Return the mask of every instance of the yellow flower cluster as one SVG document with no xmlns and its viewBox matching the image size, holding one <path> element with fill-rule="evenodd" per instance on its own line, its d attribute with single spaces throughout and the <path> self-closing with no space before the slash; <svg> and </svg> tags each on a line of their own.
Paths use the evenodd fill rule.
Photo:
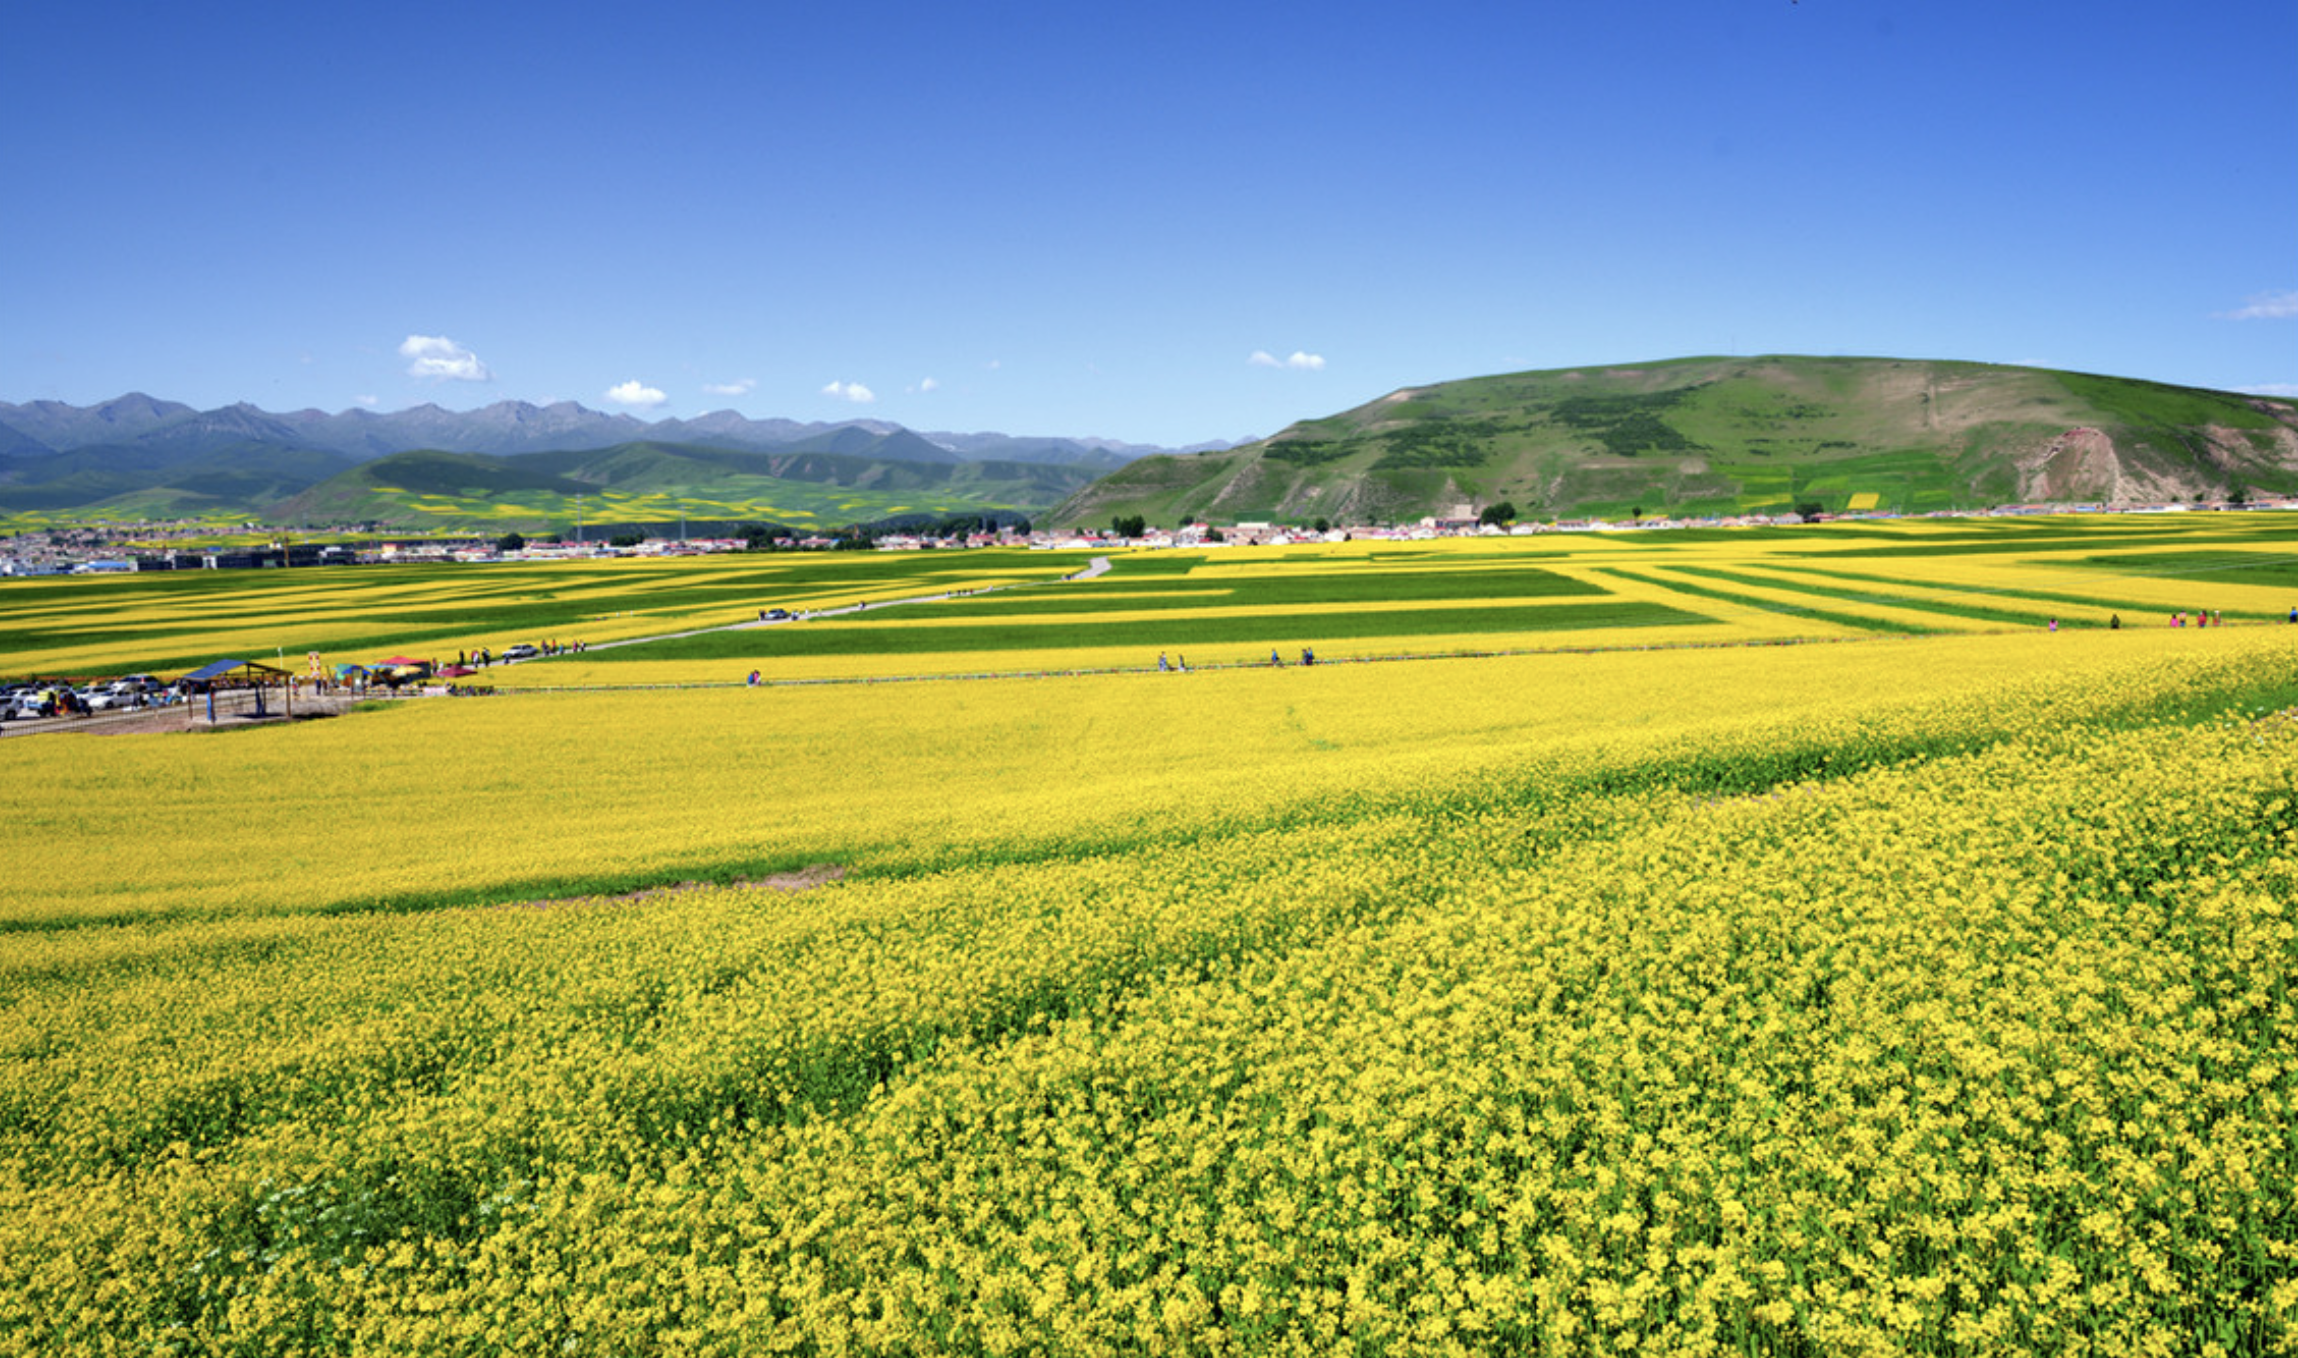
<svg viewBox="0 0 2298 1358">
<path fill-rule="evenodd" d="M 2238 703 L 2287 692 L 2298 641 L 2254 628 L 2220 635 L 2021 635 L 1682 655 L 1617 655 L 997 684 L 443 703 L 258 736 L 107 745 L 103 820 L 29 807 L 48 880 L 0 901 L 0 1352 L 1441 1352 L 2258 1353 L 2298 1343 L 2298 1213 L 2289 1129 L 2298 1110 L 2298 724 Z M 539 903 L 538 886 L 824 859 L 854 871 L 809 893 L 739 885 Z M 15 777 L 38 776 L 65 741 L 0 746 Z M 343 779 L 300 798 L 268 795 L 315 769 Z"/>
<path fill-rule="evenodd" d="M 1082 678 L 557 695 L 408 705 L 244 737 L 125 736 L 89 744 L 49 738 L 0 742 L 0 769 L 15 787 L 73 789 L 12 807 L 4 833 L 39 856 L 41 871 L 0 878 L 0 927 L 429 906 L 636 887 L 683 875 L 727 880 L 832 860 L 849 865 L 968 862 L 1048 845 L 1123 843 L 1298 815 L 1335 803 L 1380 806 L 1505 779 L 1556 780 L 1577 769 L 1703 762 L 1784 777 L 1871 745 L 1891 751 L 1931 740 L 1930 730 L 2007 732 L 2050 723 L 2066 704 L 2154 703 L 2283 665 L 2298 636 L 2255 627 L 2218 633 L 2033 634 L 1795 646 Z"/>
</svg>

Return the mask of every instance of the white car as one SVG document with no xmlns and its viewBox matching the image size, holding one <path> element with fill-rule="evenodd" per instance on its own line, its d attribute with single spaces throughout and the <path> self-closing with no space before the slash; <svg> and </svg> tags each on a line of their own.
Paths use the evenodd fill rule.
<svg viewBox="0 0 2298 1358">
<path fill-rule="evenodd" d="M 521 643 L 508 647 L 496 658 L 506 661 L 519 660 L 537 657 L 542 653 L 535 645 Z"/>
</svg>

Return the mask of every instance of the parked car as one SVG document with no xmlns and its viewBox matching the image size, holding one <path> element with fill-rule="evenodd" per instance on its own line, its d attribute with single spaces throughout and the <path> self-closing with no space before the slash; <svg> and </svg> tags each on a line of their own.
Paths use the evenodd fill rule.
<svg viewBox="0 0 2298 1358">
<path fill-rule="evenodd" d="M 115 686 L 89 692 L 85 698 L 86 705 L 92 711 L 122 710 L 135 708 L 142 705 L 143 697 L 141 690 Z"/>
<path fill-rule="evenodd" d="M 497 658 L 506 661 L 527 659 L 537 657 L 542 653 L 537 646 L 521 643 L 505 648 Z"/>
</svg>

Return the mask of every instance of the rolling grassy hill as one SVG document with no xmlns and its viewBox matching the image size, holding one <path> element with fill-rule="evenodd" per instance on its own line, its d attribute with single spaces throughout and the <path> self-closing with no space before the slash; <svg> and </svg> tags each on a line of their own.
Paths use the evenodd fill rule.
<svg viewBox="0 0 2298 1358">
<path fill-rule="evenodd" d="M 805 450 L 750 452 L 676 443 L 634 442 L 607 448 L 505 456 L 425 451 L 396 454 L 357 466 L 271 508 L 266 516 L 277 522 L 370 522 L 399 527 L 478 527 L 547 530 L 573 527 L 579 509 L 590 522 L 666 522 L 685 516 L 715 520 L 753 520 L 826 528 L 905 513 L 1042 508 L 1081 488 L 1093 473 L 1080 467 L 1001 461 L 914 461 Z"/>
<path fill-rule="evenodd" d="M 291 494 L 350 465 L 341 454 L 254 442 L 223 443 L 190 456 L 127 445 L 95 446 L 12 460 L 0 478 L 0 512 L 72 509 L 116 517 L 195 517 L 213 512 L 249 516 L 253 507 Z"/>
<path fill-rule="evenodd" d="M 1525 518 L 1786 512 L 1800 504 L 1921 511 L 2028 501 L 2136 503 L 2254 490 L 2298 491 L 2298 408 L 2292 402 L 2083 374 L 1962 362 L 1773 356 L 1696 359 L 1491 376 L 1400 390 L 1348 412 L 1298 423 L 1267 440 L 1224 451 L 1140 459 L 1068 499 L 1048 519 L 1055 524 L 1094 524 L 1121 513 L 1150 519 L 1397 521 L 1509 500 Z"/>
</svg>

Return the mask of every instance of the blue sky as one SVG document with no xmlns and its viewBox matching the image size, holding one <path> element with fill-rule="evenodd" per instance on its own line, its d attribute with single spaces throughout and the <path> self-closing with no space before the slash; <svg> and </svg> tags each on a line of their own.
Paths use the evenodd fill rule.
<svg viewBox="0 0 2298 1358">
<path fill-rule="evenodd" d="M 18 5 L 0 24 L 0 399 L 93 402 L 134 390 L 207 408 L 245 399 L 272 410 L 568 399 L 651 418 L 715 411 L 1179 444 L 1263 434 L 1412 385 L 1486 373 L 1720 353 L 1864 354 L 2030 363 L 2212 387 L 2298 391 L 2298 7 L 2281 0 L 2189 6 L 1871 0 L 1659 0 L 1644 4 L 908 5 Z"/>
</svg>

